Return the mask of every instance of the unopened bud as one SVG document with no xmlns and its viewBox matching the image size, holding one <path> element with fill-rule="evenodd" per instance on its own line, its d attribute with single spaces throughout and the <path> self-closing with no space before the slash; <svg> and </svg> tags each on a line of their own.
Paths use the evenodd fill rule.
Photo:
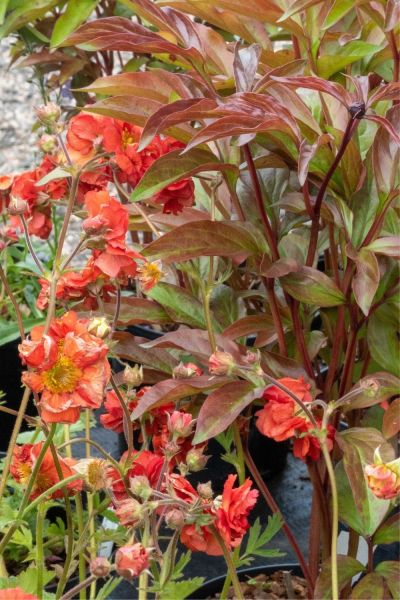
<svg viewBox="0 0 400 600">
<path fill-rule="evenodd" d="M 136 476 L 130 479 L 130 489 L 133 494 L 141 499 L 146 500 L 152 495 L 152 489 L 150 485 L 149 481 L 147 477 L 143 475 L 144 476 Z"/>
<path fill-rule="evenodd" d="M 99 556 L 90 561 L 90 571 L 91 575 L 97 578 L 104 578 L 108 576 L 111 570 L 111 565 L 107 558 Z"/>
<path fill-rule="evenodd" d="M 169 460 L 173 458 L 174 456 L 180 452 L 180 447 L 174 440 L 167 442 L 164 446 L 164 451 L 165 457 Z"/>
<path fill-rule="evenodd" d="M 364 117 L 366 109 L 365 104 L 362 102 L 356 102 L 352 104 L 351 104 L 348 109 L 350 114 L 353 118 L 354 119 L 361 119 Z"/>
<path fill-rule="evenodd" d="M 186 464 L 190 471 L 197 472 L 201 470 L 205 467 L 209 457 L 210 456 L 204 455 L 204 448 L 193 448 L 186 454 Z"/>
<path fill-rule="evenodd" d="M 137 387 L 141 385 L 143 381 L 143 367 L 138 365 L 131 367 L 127 365 L 124 370 L 123 375 L 123 382 L 133 387 Z"/>
<path fill-rule="evenodd" d="M 212 498 L 213 496 L 213 492 L 211 484 L 211 481 L 204 483 L 199 483 L 197 487 L 197 491 L 200 497 L 207 500 Z"/>
<path fill-rule="evenodd" d="M 83 221 L 82 227 L 87 236 L 93 236 L 103 234 L 106 230 L 106 224 L 105 219 L 98 215 L 97 216 L 88 218 Z"/>
<path fill-rule="evenodd" d="M 129 497 L 129 499 L 122 501 L 118 506 L 115 511 L 115 513 L 121 524 L 125 526 L 132 526 L 136 527 L 142 524 L 144 516 L 144 506 L 134 499 Z"/>
<path fill-rule="evenodd" d="M 235 362 L 233 357 L 230 353 L 219 351 L 215 351 L 209 358 L 209 372 L 214 375 L 230 375 L 235 367 Z"/>
<path fill-rule="evenodd" d="M 90 320 L 87 328 L 89 333 L 101 339 L 106 338 L 111 332 L 111 327 L 107 321 L 104 317 L 95 317 Z"/>
<path fill-rule="evenodd" d="M 203 373 L 202 369 L 195 364 L 190 362 L 186 363 L 180 362 L 173 370 L 173 378 L 178 379 L 184 379 L 191 378 L 195 376 L 199 376 Z"/>
<path fill-rule="evenodd" d="M 36 109 L 36 113 L 39 120 L 43 123 L 47 125 L 51 125 L 57 122 L 61 115 L 61 110 L 59 106 L 52 102 L 47 103 L 47 104 L 40 106 Z"/>
<path fill-rule="evenodd" d="M 191 435 L 193 430 L 193 426 L 195 422 L 192 418 L 191 414 L 178 411 L 174 411 L 168 415 L 168 429 L 172 435 L 176 438 L 187 437 Z"/>
<path fill-rule="evenodd" d="M 58 149 L 58 142 L 56 136 L 47 134 L 43 134 L 39 140 L 38 145 L 41 151 L 45 153 L 49 153 L 50 154 L 54 152 Z"/>
<path fill-rule="evenodd" d="M 8 206 L 8 213 L 13 216 L 21 215 L 25 213 L 28 208 L 28 202 L 20 198 L 13 196 L 12 195 L 10 202 Z"/>
<path fill-rule="evenodd" d="M 172 529 L 181 529 L 185 522 L 185 517 L 183 511 L 177 508 L 173 508 L 168 511 L 165 516 L 165 520 L 166 526 Z"/>
</svg>

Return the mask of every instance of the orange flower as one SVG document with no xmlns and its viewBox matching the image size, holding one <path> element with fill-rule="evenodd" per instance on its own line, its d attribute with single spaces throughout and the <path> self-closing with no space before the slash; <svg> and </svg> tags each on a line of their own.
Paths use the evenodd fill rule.
<svg viewBox="0 0 400 600">
<path fill-rule="evenodd" d="M 115 556 L 115 567 L 118 574 L 127 580 L 131 580 L 136 577 L 145 569 L 149 568 L 149 558 L 148 551 L 139 542 L 130 546 L 124 546 L 118 549 Z"/>
<path fill-rule="evenodd" d="M 124 413 L 119 400 L 113 389 L 106 394 L 106 399 L 104 405 L 106 412 L 100 416 L 101 423 L 106 429 L 110 429 L 116 433 L 121 433 L 124 431 L 123 422 Z M 137 404 L 136 396 L 132 399 L 127 399 L 127 400 L 129 410 L 131 413 Z"/>
<path fill-rule="evenodd" d="M 16 481 L 22 485 L 26 485 L 43 446 L 43 442 L 35 444 L 27 444 L 20 446 L 16 446 L 13 453 L 13 457 L 10 469 L 11 474 Z M 45 454 L 36 477 L 30 498 L 32 500 L 60 481 L 51 451 L 49 448 Z M 58 455 L 60 465 L 63 477 L 63 479 L 74 475 L 74 472 L 64 459 Z M 76 493 L 82 489 L 82 480 L 76 480 L 66 486 L 70 494 Z M 58 490 L 52 494 L 51 498 L 59 498 L 63 496 L 62 490 Z"/>
<path fill-rule="evenodd" d="M 155 204 L 163 204 L 163 213 L 176 215 L 183 211 L 183 207 L 192 207 L 195 201 L 194 194 L 194 184 L 192 179 L 183 179 L 168 186 L 155 195 L 153 199 L 152 199 Z"/>
<path fill-rule="evenodd" d="M 0 596 L 1 600 L 39 600 L 37 596 L 29 593 L 24 592 L 21 588 L 9 588 L 5 589 L 0 589 Z"/>
<path fill-rule="evenodd" d="M 101 147 L 103 142 L 103 136 L 106 124 L 112 120 L 107 118 L 83 112 L 71 118 L 68 125 L 67 138 L 67 149 L 70 156 L 74 162 L 86 162 L 92 158 Z"/>
<path fill-rule="evenodd" d="M 319 459 L 321 452 L 321 448 L 319 440 L 316 436 L 312 434 L 312 427 L 311 423 L 305 421 L 301 427 L 296 430 L 297 437 L 294 439 L 293 446 L 293 452 L 294 456 L 304 461 L 308 458 L 315 461 Z M 333 443 L 336 431 L 334 427 L 328 424 L 327 435 L 327 442 L 328 450 L 331 451 L 333 447 Z"/>
<path fill-rule="evenodd" d="M 378 461 L 374 464 L 367 465 L 364 470 L 367 480 L 368 486 L 377 498 L 388 500 L 394 498 L 400 494 L 400 459 L 395 460 L 388 463 L 382 463 L 378 453 Z"/>
<path fill-rule="evenodd" d="M 263 408 L 256 413 L 257 419 L 256 426 L 262 434 L 277 441 L 283 441 L 295 435 L 296 429 L 304 427 L 306 422 L 305 415 L 300 414 L 299 407 L 292 398 L 276 386 L 272 385 L 265 390 L 263 397 L 267 402 Z M 283 378 L 278 381 L 287 387 L 300 398 L 299 399 L 306 403 L 313 399 L 309 392 L 311 386 L 305 382 L 302 377 L 298 380 L 290 378 Z"/>
<path fill-rule="evenodd" d="M 164 274 L 161 269 L 161 261 L 155 261 L 153 262 L 148 262 L 141 266 L 138 270 L 138 279 L 140 283 L 141 287 L 144 292 L 148 292 L 150 290 L 160 281 Z"/>
<path fill-rule="evenodd" d="M 251 488 L 252 484 L 251 479 L 246 479 L 243 485 L 236 488 L 232 487 L 236 480 L 236 475 L 229 475 L 225 483 L 221 499 L 214 502 L 214 507 L 205 511 L 215 518 L 214 525 L 219 532 L 229 550 L 238 546 L 241 542 L 249 526 L 247 516 L 256 503 L 259 492 Z M 181 534 L 181 542 L 194 551 L 201 551 L 214 556 L 223 554 L 221 547 L 207 524 L 199 527 L 194 524 L 183 527 Z M 191 497 L 200 498 L 188 482 L 183 482 L 181 477 L 173 478 L 173 486 L 179 497 L 192 503 Z"/>
<path fill-rule="evenodd" d="M 33 328 L 30 340 L 25 340 L 19 347 L 20 356 L 32 370 L 23 373 L 22 381 L 35 392 L 41 394 L 39 404 L 41 416 L 45 422 L 73 423 L 77 421 L 82 408 L 99 408 L 102 402 L 105 388 L 110 376 L 110 370 L 107 358 L 108 349 L 103 341 L 87 331 L 87 320 L 79 318 L 72 310 L 59 319 L 53 319 L 48 334 L 44 336 L 44 328 L 40 326 Z M 39 361 L 43 357 L 44 362 Z"/>
<path fill-rule="evenodd" d="M 163 467 L 164 461 L 163 457 L 147 450 L 144 450 L 134 456 L 130 465 L 127 465 L 128 452 L 125 452 L 120 459 L 120 465 L 128 467 L 127 478 L 132 479 L 136 477 L 146 477 L 152 489 L 156 487 Z M 112 492 L 116 502 L 120 502 L 128 498 L 124 483 L 121 479 L 120 475 L 116 469 L 111 469 L 110 473 Z"/>
</svg>

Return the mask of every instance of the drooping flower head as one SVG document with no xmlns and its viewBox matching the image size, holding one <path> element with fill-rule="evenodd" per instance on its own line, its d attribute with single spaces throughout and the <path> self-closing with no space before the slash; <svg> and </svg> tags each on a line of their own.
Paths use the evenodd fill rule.
<svg viewBox="0 0 400 600">
<path fill-rule="evenodd" d="M 78 319 L 76 312 L 70 311 L 60 318 L 52 321 L 48 334 L 44 335 L 44 326 L 38 326 L 33 328 L 29 339 L 22 342 L 19 347 L 20 357 L 32 369 L 23 373 L 22 380 L 27 386 L 40 395 L 39 406 L 41 416 L 45 422 L 74 423 L 78 420 L 81 408 L 99 408 L 103 400 L 105 388 L 110 376 L 110 369 L 107 359 L 108 348 L 104 341 L 88 332 L 86 319 Z"/>
<path fill-rule="evenodd" d="M 366 465 L 364 470 L 368 485 L 370 489 L 377 498 L 388 500 L 397 497 L 400 493 L 400 458 L 386 463 L 384 463 L 380 455 L 379 448 L 375 452 L 373 464 Z"/>
<path fill-rule="evenodd" d="M 122 577 L 128 580 L 131 580 L 139 576 L 141 572 L 149 567 L 149 555 L 147 550 L 140 543 L 136 543 L 129 546 L 124 546 L 118 549 L 115 556 L 115 567 L 118 574 Z"/>
</svg>

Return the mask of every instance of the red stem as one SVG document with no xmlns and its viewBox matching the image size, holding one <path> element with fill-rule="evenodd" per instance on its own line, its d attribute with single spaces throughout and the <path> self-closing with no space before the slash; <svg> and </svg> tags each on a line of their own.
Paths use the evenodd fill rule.
<svg viewBox="0 0 400 600">
<path fill-rule="evenodd" d="M 255 482 L 272 512 L 280 515 L 283 523 L 282 528 L 292 548 L 298 559 L 304 576 L 309 587 L 310 597 L 312 597 L 315 583 L 311 576 L 307 563 L 288 524 L 286 523 L 280 510 L 269 490 L 256 466 L 245 444 L 244 447 L 244 456 L 246 464 Z"/>
<path fill-rule="evenodd" d="M 325 176 L 318 193 L 314 206 L 314 217 L 312 221 L 310 236 L 310 242 L 306 262 L 306 266 L 312 266 L 317 248 L 319 225 L 321 208 L 325 193 L 332 177 L 350 141 L 353 134 L 359 123 L 359 119 L 354 118 L 350 118 L 348 122 L 339 148 L 335 158 Z"/>
<path fill-rule="evenodd" d="M 294 299 L 290 306 L 293 325 L 294 332 L 298 347 L 302 356 L 303 363 L 307 373 L 312 379 L 316 379 L 315 378 L 314 370 L 308 352 L 307 347 L 305 342 L 304 333 L 300 320 L 299 313 L 299 302 Z"/>
</svg>

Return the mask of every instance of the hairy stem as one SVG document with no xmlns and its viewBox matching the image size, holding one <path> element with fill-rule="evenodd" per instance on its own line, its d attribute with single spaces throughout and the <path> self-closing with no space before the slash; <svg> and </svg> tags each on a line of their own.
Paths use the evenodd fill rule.
<svg viewBox="0 0 400 600">
<path fill-rule="evenodd" d="M 75 499 L 78 532 L 79 538 L 81 538 L 83 534 L 84 526 L 84 519 L 82 501 L 81 494 L 76 494 Z M 86 574 L 86 569 L 85 558 L 83 552 L 80 552 L 78 561 L 79 579 L 80 584 L 85 580 Z M 79 592 L 79 600 L 86 600 L 86 589 L 82 588 Z"/>
<path fill-rule="evenodd" d="M 211 525 L 210 529 L 215 537 L 220 546 L 224 556 L 227 567 L 233 586 L 235 594 L 235 598 L 239 600 L 244 600 L 241 586 L 237 575 L 235 566 L 233 562 L 232 557 L 230 552 L 226 546 L 223 539 L 218 530 L 215 526 Z"/>
<path fill-rule="evenodd" d="M 43 501 L 38 507 L 37 515 L 36 520 L 36 558 L 37 580 L 37 584 L 36 591 L 38 598 L 41 598 L 43 593 L 44 587 L 43 582 L 44 560 L 43 534 L 44 532 L 44 524 L 46 512 L 46 505 Z"/>
</svg>

